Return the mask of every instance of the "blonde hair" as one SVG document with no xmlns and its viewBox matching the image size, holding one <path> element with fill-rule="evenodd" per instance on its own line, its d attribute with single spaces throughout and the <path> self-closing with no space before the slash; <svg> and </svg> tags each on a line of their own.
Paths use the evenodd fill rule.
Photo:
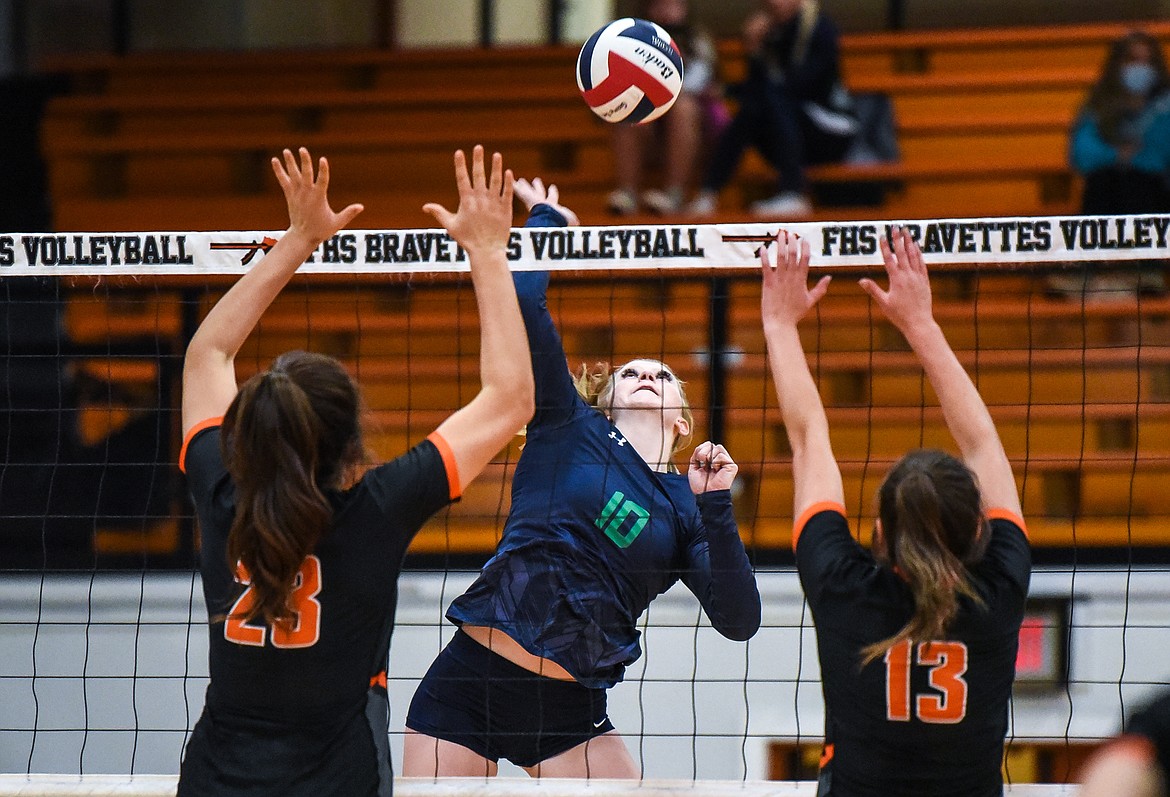
<svg viewBox="0 0 1170 797">
<path fill-rule="evenodd" d="M 612 368 L 607 362 L 595 362 L 592 366 L 582 364 L 573 378 L 576 389 L 583 399 L 608 417 L 612 417 L 612 403 L 615 390 L 614 378 L 619 368 Z M 662 363 L 674 376 L 678 387 L 682 403 L 680 414 L 687 425 L 688 431 L 686 435 L 676 435 L 671 448 L 671 455 L 674 456 L 687 447 L 691 440 L 694 426 L 693 417 L 686 394 L 684 382 L 669 367 Z M 674 469 L 673 462 L 670 467 Z"/>
</svg>

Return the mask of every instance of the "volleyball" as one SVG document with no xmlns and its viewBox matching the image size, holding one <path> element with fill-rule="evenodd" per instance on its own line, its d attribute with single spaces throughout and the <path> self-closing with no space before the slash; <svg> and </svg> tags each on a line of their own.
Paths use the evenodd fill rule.
<svg viewBox="0 0 1170 797">
<path fill-rule="evenodd" d="M 593 112 L 607 122 L 637 124 L 647 123 L 663 115 L 673 105 L 682 88 L 683 64 L 679 49 L 665 29 L 655 23 L 640 19 L 624 18 L 605 25 L 590 36 L 581 49 L 577 62 L 577 83 L 583 97 Z"/>
</svg>

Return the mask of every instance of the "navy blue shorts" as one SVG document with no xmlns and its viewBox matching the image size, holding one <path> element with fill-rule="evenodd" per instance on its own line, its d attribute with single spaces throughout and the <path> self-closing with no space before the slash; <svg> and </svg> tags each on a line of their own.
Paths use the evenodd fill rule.
<svg viewBox="0 0 1170 797">
<path fill-rule="evenodd" d="M 576 682 L 555 679 L 530 672 L 481 645 L 460 630 L 438 656 L 414 693 L 405 724 L 409 729 L 468 748 L 492 762 L 504 758 L 521 767 L 533 766 L 614 729 L 607 715 L 606 689 L 591 689 Z"/>
</svg>

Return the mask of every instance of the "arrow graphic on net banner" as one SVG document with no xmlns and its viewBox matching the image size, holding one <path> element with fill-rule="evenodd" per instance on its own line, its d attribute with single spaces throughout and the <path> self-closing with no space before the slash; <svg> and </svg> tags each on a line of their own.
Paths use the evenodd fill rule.
<svg viewBox="0 0 1170 797">
<path fill-rule="evenodd" d="M 729 235 L 725 234 L 721 235 L 721 241 L 728 243 L 755 243 L 762 244 L 762 248 L 767 249 L 776 239 L 777 235 L 786 231 L 781 228 L 775 234 L 755 235 Z M 802 236 L 796 233 L 791 234 L 798 239 Z M 756 251 L 757 255 L 759 251 L 757 247 Z"/>
<path fill-rule="evenodd" d="M 255 241 L 247 242 L 213 242 L 208 246 L 212 250 L 246 250 L 240 261 L 241 265 L 248 265 L 258 252 L 266 253 L 277 243 L 276 239 L 265 236 L 260 243 Z"/>
</svg>

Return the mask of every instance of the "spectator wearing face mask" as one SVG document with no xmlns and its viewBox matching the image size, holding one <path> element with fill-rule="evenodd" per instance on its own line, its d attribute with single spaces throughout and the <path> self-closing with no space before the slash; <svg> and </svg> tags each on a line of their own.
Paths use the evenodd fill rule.
<svg viewBox="0 0 1170 797">
<path fill-rule="evenodd" d="M 1165 212 L 1170 211 L 1170 191 L 1167 180 L 1170 175 L 1170 80 L 1160 43 L 1146 32 L 1134 31 L 1116 41 L 1110 49 L 1100 77 L 1091 90 L 1074 126 L 1070 147 L 1071 166 L 1085 178 L 1081 212 L 1090 215 Z"/>
</svg>

